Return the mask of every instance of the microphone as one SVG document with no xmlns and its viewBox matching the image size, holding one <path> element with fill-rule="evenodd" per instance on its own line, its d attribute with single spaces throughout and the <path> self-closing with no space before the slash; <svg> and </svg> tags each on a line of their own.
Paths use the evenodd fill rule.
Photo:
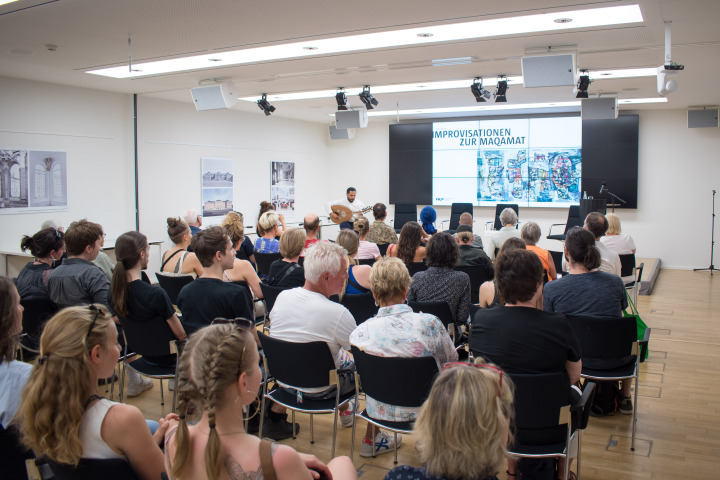
<svg viewBox="0 0 720 480">
<path fill-rule="evenodd" d="M 604 192 L 606 185 L 606 183 L 603 183 L 601 186 L 599 193 L 602 194 Z"/>
</svg>

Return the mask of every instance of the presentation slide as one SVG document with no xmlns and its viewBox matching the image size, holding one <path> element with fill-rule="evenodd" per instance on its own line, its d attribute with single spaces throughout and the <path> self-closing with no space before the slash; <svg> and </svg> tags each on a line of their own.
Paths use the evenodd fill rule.
<svg viewBox="0 0 720 480">
<path fill-rule="evenodd" d="M 460 122 L 433 122 L 432 196 L 434 205 L 450 205 L 456 202 L 472 203 L 477 206 L 491 206 L 497 203 L 514 203 L 528 207 L 566 207 L 578 203 L 580 198 L 582 125 L 580 117 L 562 117 L 480 120 Z"/>
</svg>

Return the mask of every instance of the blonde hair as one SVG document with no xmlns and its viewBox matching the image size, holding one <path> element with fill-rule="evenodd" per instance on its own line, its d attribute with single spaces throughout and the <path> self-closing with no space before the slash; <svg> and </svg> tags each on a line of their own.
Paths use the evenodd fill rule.
<svg viewBox="0 0 720 480">
<path fill-rule="evenodd" d="M 70 307 L 62 310 L 50 319 L 44 328 L 40 341 L 40 353 L 34 364 L 32 372 L 23 392 L 22 401 L 16 417 L 26 446 L 34 451 L 37 456 L 44 455 L 55 461 L 77 466 L 82 454 L 82 446 L 79 436 L 80 425 L 85 411 L 85 403 L 96 388 L 96 379 L 89 361 L 91 351 L 96 344 L 104 348 L 111 333 L 115 326 L 106 308 L 98 303 L 92 306 Z M 90 327 L 97 314 L 98 316 L 90 331 Z"/>
<path fill-rule="evenodd" d="M 457 231 L 456 236 L 458 240 L 464 243 L 469 243 L 473 240 L 474 236 L 472 232 L 462 231 L 464 232 L 458 232 Z"/>
<path fill-rule="evenodd" d="M 621 232 L 621 223 L 618 215 L 613 213 L 609 213 L 605 215 L 609 225 L 605 235 L 619 235 Z"/>
<path fill-rule="evenodd" d="M 181 356 L 177 373 L 177 409 L 180 419 L 175 439 L 176 452 L 171 471 L 172 477 L 179 478 L 187 467 L 191 449 L 189 433 L 186 418 L 188 411 L 203 411 L 207 413 L 210 430 L 204 456 L 207 479 L 217 480 L 224 461 L 220 456 L 221 447 L 220 439 L 215 427 L 215 412 L 225 390 L 237 381 L 243 372 L 249 372 L 253 367 L 253 356 L 249 350 L 257 347 L 249 331 L 229 324 L 218 324 L 204 327 L 192 335 Z"/>
<path fill-rule="evenodd" d="M 290 228 L 281 236 L 279 244 L 279 250 L 283 258 L 293 258 L 299 256 L 304 248 L 305 238 L 306 237 L 304 229 L 298 228 Z"/>
<path fill-rule="evenodd" d="M 270 210 L 262 214 L 259 219 L 258 224 L 262 231 L 262 235 L 268 233 L 274 227 L 279 224 L 279 218 L 278 214 L 274 211 Z"/>
<path fill-rule="evenodd" d="M 336 239 L 336 243 L 341 246 L 347 251 L 347 255 L 351 257 L 357 253 L 359 246 L 359 239 L 357 234 L 353 230 L 347 229 L 342 229 L 339 233 Z"/>
<path fill-rule="evenodd" d="M 500 387 L 498 372 L 488 368 L 458 366 L 444 371 L 436 378 L 428 398 L 423 405 L 415 426 L 418 439 L 416 445 L 421 461 L 426 465 L 427 475 L 448 478 L 484 478 L 496 475 L 504 465 L 507 452 L 504 442 L 504 436 L 513 415 L 513 386 L 509 376 L 502 374 L 502 387 Z M 485 363 L 480 359 L 475 363 Z"/>
<path fill-rule="evenodd" d="M 244 240 L 244 223 L 242 214 L 237 212 L 231 211 L 224 218 L 221 225 L 232 241 L 233 246 Z"/>
<path fill-rule="evenodd" d="M 379 304 L 388 304 L 389 302 L 402 296 L 412 281 L 407 268 L 401 259 L 394 257 L 385 257 L 374 263 L 369 279 L 371 291 L 374 297 Z"/>
<path fill-rule="evenodd" d="M 362 237 L 366 235 L 369 231 L 369 222 L 366 218 L 362 217 L 354 221 L 353 228 L 354 231 L 357 232 L 358 236 Z"/>
</svg>

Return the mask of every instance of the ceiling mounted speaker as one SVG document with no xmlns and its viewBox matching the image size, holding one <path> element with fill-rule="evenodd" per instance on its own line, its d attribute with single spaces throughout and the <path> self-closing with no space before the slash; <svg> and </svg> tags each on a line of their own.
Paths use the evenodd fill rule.
<svg viewBox="0 0 720 480">
<path fill-rule="evenodd" d="M 355 134 L 355 129 L 353 128 L 348 129 L 338 128 L 332 124 L 329 128 L 329 132 L 331 140 L 345 140 L 354 138 Z"/>
<path fill-rule="evenodd" d="M 192 88 L 191 93 L 196 109 L 199 111 L 219 109 L 226 109 L 232 107 L 237 101 L 237 92 L 234 85 L 229 82 L 219 84 Z"/>
<path fill-rule="evenodd" d="M 553 55 L 530 57 L 524 57 L 521 59 L 522 67 L 523 83 L 525 88 L 540 87 L 567 86 L 573 86 L 576 84 L 575 69 L 575 59 L 574 54 L 563 54 L 561 55 Z"/>
<path fill-rule="evenodd" d="M 713 109 L 693 110 L 688 110 L 688 128 L 701 128 L 718 127 L 718 108 Z"/>
<path fill-rule="evenodd" d="M 368 123 L 367 111 L 364 109 L 341 111 L 336 111 L 335 117 L 336 119 L 336 125 L 338 129 L 359 128 L 366 128 Z"/>
<path fill-rule="evenodd" d="M 616 119 L 618 115 L 618 102 L 617 97 L 601 97 L 599 98 L 589 98 L 581 100 L 581 114 L 582 120 Z"/>
</svg>

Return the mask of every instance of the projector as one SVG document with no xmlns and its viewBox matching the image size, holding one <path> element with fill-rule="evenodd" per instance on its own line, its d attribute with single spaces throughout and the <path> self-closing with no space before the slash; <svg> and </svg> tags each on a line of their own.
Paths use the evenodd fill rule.
<svg viewBox="0 0 720 480">
<path fill-rule="evenodd" d="M 674 64 L 668 64 L 657 67 L 657 86 L 658 94 L 662 96 L 666 96 L 677 89 L 677 83 L 671 78 L 677 75 L 678 72 L 684 70 L 684 65 Z"/>
</svg>

